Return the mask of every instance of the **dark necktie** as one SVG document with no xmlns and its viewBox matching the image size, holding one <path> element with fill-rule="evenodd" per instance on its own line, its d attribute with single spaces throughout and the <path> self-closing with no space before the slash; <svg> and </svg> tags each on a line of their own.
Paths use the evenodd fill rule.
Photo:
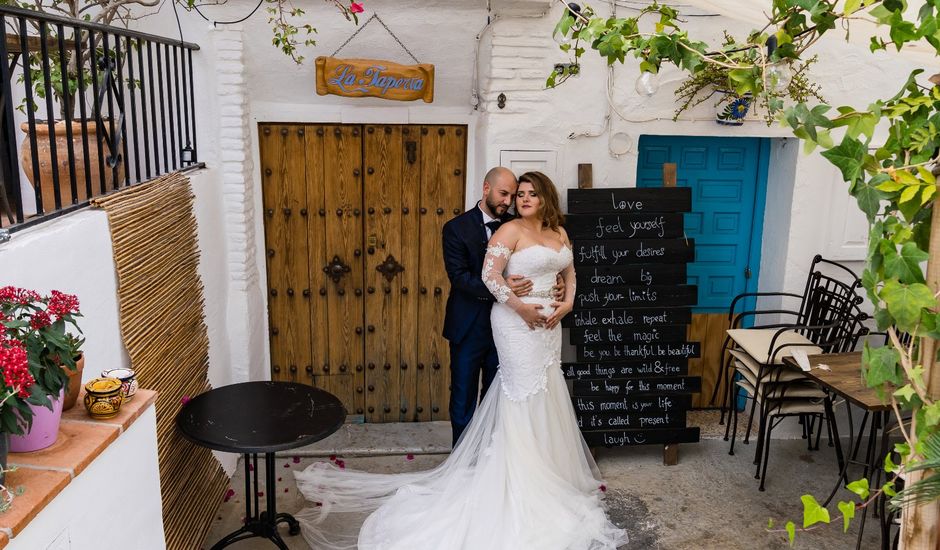
<svg viewBox="0 0 940 550">
<path fill-rule="evenodd" d="M 491 235 L 495 233 L 501 225 L 503 223 L 499 220 L 492 220 L 484 224 L 489 230 L 490 228 Z"/>
</svg>

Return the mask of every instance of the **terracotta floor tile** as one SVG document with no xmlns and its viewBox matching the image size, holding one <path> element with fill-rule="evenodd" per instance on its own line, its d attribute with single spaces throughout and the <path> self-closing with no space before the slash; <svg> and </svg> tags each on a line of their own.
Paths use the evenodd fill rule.
<svg viewBox="0 0 940 550">
<path fill-rule="evenodd" d="M 8 460 L 10 464 L 21 466 L 33 466 L 49 468 L 68 469 L 76 476 L 82 471 L 112 442 L 117 438 L 120 433 L 119 427 L 114 425 L 101 425 L 79 422 L 63 422 L 60 427 L 59 435 L 57 441 L 51 446 L 41 450 L 27 453 L 10 453 Z"/>
<path fill-rule="evenodd" d="M 122 430 L 127 430 L 133 422 L 148 406 L 156 401 L 157 392 L 144 389 L 138 389 L 131 401 L 123 403 L 119 412 L 115 417 L 103 420 L 92 419 L 88 414 L 83 404 L 84 390 L 83 388 L 76 404 L 72 409 L 63 413 L 63 421 L 78 421 L 120 426 Z"/>
<path fill-rule="evenodd" d="M 11 529 L 14 537 L 70 482 L 70 477 L 67 473 L 54 471 L 40 470 L 29 468 L 21 468 L 7 474 L 6 484 L 8 488 L 15 491 L 18 487 L 23 487 L 24 492 L 14 498 L 11 508 L 6 512 L 0 515 L 0 527 Z"/>
</svg>

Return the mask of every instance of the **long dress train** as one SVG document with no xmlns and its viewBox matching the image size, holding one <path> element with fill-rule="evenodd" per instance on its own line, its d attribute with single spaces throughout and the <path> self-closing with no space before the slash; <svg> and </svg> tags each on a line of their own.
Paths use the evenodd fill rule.
<svg viewBox="0 0 940 550">
<path fill-rule="evenodd" d="M 541 303 L 550 314 L 551 288 L 559 271 L 572 268 L 572 252 L 565 247 L 558 251 L 538 244 L 513 253 L 499 244 L 489 246 L 483 277 L 499 302 L 493 306 L 491 319 L 500 361 L 498 374 L 451 455 L 440 465 L 428 471 L 397 474 L 375 474 L 341 469 L 331 463 L 319 462 L 295 474 L 299 490 L 313 505 L 297 514 L 305 538 L 312 548 L 335 550 L 596 550 L 612 550 L 627 542 L 626 533 L 607 520 L 601 497 L 599 472 L 579 431 L 560 366 L 561 328 L 530 330 L 509 305 L 503 271 L 529 276 L 535 286 L 524 302 Z"/>
</svg>

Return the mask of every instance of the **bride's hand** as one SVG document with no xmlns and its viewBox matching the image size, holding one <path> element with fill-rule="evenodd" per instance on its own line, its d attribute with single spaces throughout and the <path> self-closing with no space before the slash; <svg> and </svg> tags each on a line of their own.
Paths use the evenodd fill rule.
<svg viewBox="0 0 940 550">
<path fill-rule="evenodd" d="M 531 330 L 543 324 L 546 320 L 545 316 L 541 314 L 539 310 L 543 309 L 542 305 L 531 303 L 525 303 L 516 310 Z"/>
<path fill-rule="evenodd" d="M 565 302 L 554 302 L 549 306 L 555 308 L 553 313 L 545 320 L 545 329 L 553 329 L 566 315 L 572 311 L 573 307 L 573 303 Z"/>
</svg>

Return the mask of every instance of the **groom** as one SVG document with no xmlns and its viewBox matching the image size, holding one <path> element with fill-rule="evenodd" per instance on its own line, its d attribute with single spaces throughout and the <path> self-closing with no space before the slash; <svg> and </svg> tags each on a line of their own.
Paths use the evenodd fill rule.
<svg viewBox="0 0 940 550">
<path fill-rule="evenodd" d="M 514 200 L 518 184 L 514 174 L 507 168 L 497 167 L 490 170 L 484 178 L 482 199 L 471 209 L 447 222 L 443 228 L 443 252 L 445 265 L 451 286 L 446 308 L 443 335 L 450 343 L 451 373 L 451 392 L 449 410 L 452 425 L 454 446 L 470 421 L 477 404 L 477 396 L 485 394 L 497 372 L 498 359 L 491 328 L 490 313 L 494 298 L 483 282 L 481 276 L 487 242 L 502 222 L 508 220 L 508 211 Z M 519 296 L 525 296 L 532 287 L 532 282 L 520 276 L 511 275 L 506 279 L 514 293 Z M 482 394 L 478 390 L 481 370 L 482 374 Z"/>
</svg>

